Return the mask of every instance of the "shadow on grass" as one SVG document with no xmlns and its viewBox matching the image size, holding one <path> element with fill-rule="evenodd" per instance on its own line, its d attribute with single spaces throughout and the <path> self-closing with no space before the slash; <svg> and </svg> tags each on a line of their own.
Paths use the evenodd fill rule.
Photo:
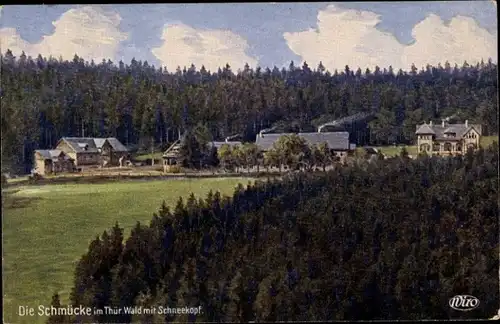
<svg viewBox="0 0 500 324">
<path fill-rule="evenodd" d="M 9 194 L 5 195 L 5 193 L 3 198 L 2 196 L 2 208 L 5 209 L 12 209 L 27 208 L 33 203 L 42 199 L 41 197 L 16 197 Z"/>
</svg>

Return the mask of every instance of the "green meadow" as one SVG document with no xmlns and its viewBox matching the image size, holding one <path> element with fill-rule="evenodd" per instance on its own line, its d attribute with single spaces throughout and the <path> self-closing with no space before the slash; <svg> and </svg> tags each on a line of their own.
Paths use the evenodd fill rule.
<svg viewBox="0 0 500 324">
<path fill-rule="evenodd" d="M 52 294 L 59 291 L 63 302 L 67 302 L 72 284 L 75 264 L 86 251 L 90 241 L 111 227 L 118 221 L 127 236 L 137 221 L 149 224 L 153 213 L 158 210 L 163 200 L 173 208 L 179 196 L 187 197 L 192 191 L 197 197 L 205 197 L 209 190 L 219 191 L 230 196 L 239 182 L 244 185 L 253 180 L 246 178 L 210 178 L 208 179 L 177 179 L 158 181 L 142 181 L 116 182 L 100 184 L 77 184 L 28 186 L 5 189 L 2 195 L 3 239 L 3 272 L 4 314 L 3 323 L 45 323 L 46 317 L 19 317 L 18 312 L 19 306 L 30 306 L 36 308 L 40 305 L 49 306 Z"/>
</svg>

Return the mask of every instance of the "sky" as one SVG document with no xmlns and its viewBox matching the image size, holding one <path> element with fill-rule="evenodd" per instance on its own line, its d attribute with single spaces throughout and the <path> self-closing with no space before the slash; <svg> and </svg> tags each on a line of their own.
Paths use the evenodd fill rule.
<svg viewBox="0 0 500 324">
<path fill-rule="evenodd" d="M 128 63 L 134 58 L 156 66 L 164 66 L 170 71 L 193 64 L 199 69 L 203 64 L 207 70 L 214 71 L 228 63 L 235 72 L 247 63 L 251 67 L 288 67 L 291 60 L 298 66 L 305 61 L 314 69 L 320 61 L 329 70 L 343 70 L 346 64 L 352 69 L 381 67 L 408 70 L 413 63 L 418 67 L 447 62 L 461 65 L 465 61 L 471 64 L 490 58 L 497 63 L 497 14 L 496 1 L 363 2 L 253 3 L 83 5 L 5 5 L 0 10 L 0 50 L 4 53 L 8 48 L 17 56 L 23 52 L 33 57 L 40 55 L 72 60 L 75 53 L 89 61 L 93 59 L 97 63 L 103 59 Z"/>
</svg>

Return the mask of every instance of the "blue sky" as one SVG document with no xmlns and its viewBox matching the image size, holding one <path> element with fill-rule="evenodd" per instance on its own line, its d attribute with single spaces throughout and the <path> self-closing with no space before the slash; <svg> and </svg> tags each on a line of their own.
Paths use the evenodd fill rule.
<svg viewBox="0 0 500 324">
<path fill-rule="evenodd" d="M 246 61 L 252 66 L 284 66 L 293 60 L 298 64 L 305 61 L 314 66 L 321 60 L 328 69 L 341 68 L 347 64 L 364 68 L 373 66 L 407 68 L 413 63 L 417 65 L 436 64 L 445 60 L 462 64 L 464 60 L 471 62 L 491 57 L 497 62 L 497 6 L 491 1 L 445 1 L 441 2 L 361 2 L 335 3 L 331 2 L 311 3 L 183 4 L 144 4 L 79 6 L 57 5 L 3 6 L 0 19 L 0 47 L 3 53 L 8 46 L 17 56 L 21 50 L 35 57 L 38 53 L 71 59 L 75 51 L 86 59 L 100 61 L 103 57 L 128 62 L 134 57 L 158 66 L 165 64 L 170 71 L 193 62 L 198 68 L 203 64 L 212 70 L 228 61 L 234 69 L 241 68 Z"/>
</svg>

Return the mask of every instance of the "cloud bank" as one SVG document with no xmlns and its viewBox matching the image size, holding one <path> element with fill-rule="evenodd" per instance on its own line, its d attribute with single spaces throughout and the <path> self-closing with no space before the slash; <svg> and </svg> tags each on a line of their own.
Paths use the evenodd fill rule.
<svg viewBox="0 0 500 324">
<path fill-rule="evenodd" d="M 460 65 L 465 61 L 474 64 L 482 59 L 486 60 L 490 57 L 497 62 L 497 38 L 486 30 L 480 27 L 474 19 L 468 17 L 456 16 L 447 24 L 438 16 L 432 14 L 413 27 L 412 34 L 414 41 L 411 45 L 401 44 L 392 34 L 378 30 L 376 26 L 380 21 L 380 16 L 372 12 L 338 8 L 334 5 L 330 5 L 324 10 L 319 11 L 316 28 L 293 33 L 284 33 L 283 37 L 292 51 L 313 66 L 321 61 L 326 68 L 331 70 L 336 69 L 343 70 L 346 65 L 350 65 L 351 69 L 368 68 L 372 69 L 376 66 L 384 68 L 392 65 L 394 69 L 408 70 L 413 63 L 419 68 L 428 64 L 435 65 L 447 61 L 452 64 L 456 63 Z"/>
<path fill-rule="evenodd" d="M 98 7 L 87 6 L 69 10 L 62 15 L 58 20 L 53 22 L 54 28 L 54 32 L 50 35 L 43 36 L 40 42 L 33 44 L 23 40 L 15 28 L 4 28 L 0 29 L 0 45 L 2 52 L 8 49 L 12 51 L 14 55 L 18 55 L 23 51 L 28 55 L 35 57 L 39 54 L 43 56 L 53 56 L 57 58 L 61 55 L 63 59 L 71 60 L 74 57 L 75 53 L 86 60 L 116 59 L 120 43 L 128 38 L 128 34 L 123 32 L 119 28 L 121 18 L 118 14 L 105 11 Z"/>
<path fill-rule="evenodd" d="M 246 40 L 240 36 L 228 30 L 198 30 L 183 24 L 164 25 L 162 36 L 163 44 L 159 47 L 152 49 L 152 52 L 157 59 L 171 71 L 175 70 L 179 65 L 182 69 L 184 66 L 189 67 L 192 63 L 199 69 L 203 64 L 207 70 L 216 71 L 219 67 L 223 67 L 228 63 L 234 71 L 248 63 L 251 68 L 257 66 L 257 59 L 246 54 L 246 52 L 249 46 Z"/>
</svg>

